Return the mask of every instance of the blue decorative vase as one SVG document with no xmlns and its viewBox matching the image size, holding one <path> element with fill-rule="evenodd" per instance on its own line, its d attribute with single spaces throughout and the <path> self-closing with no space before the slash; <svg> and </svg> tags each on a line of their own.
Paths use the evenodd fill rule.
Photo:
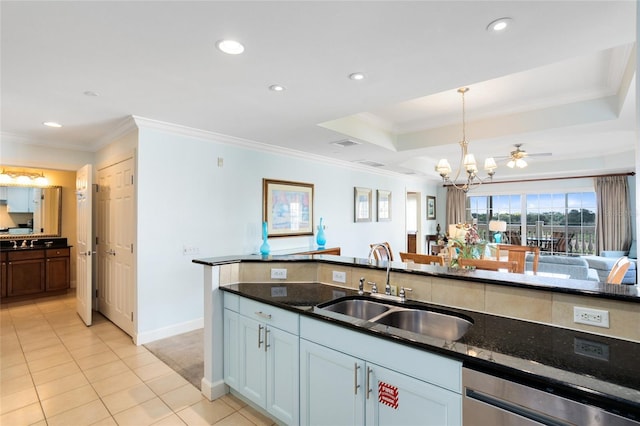
<svg viewBox="0 0 640 426">
<path fill-rule="evenodd" d="M 320 223 L 317 227 L 318 230 L 316 238 L 317 246 L 318 244 L 319 248 L 323 248 L 326 244 L 326 240 L 323 223 L 323 219 L 321 217 L 320 219 Z"/>
<path fill-rule="evenodd" d="M 270 252 L 270 247 L 267 241 L 268 230 L 267 226 L 267 222 L 263 222 L 262 229 L 262 236 L 263 242 L 261 246 L 260 247 L 260 253 L 263 255 L 268 255 Z"/>
</svg>

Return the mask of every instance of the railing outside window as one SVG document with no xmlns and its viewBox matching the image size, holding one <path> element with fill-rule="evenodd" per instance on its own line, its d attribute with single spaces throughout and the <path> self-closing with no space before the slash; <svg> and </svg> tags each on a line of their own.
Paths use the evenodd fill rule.
<svg viewBox="0 0 640 426">
<path fill-rule="evenodd" d="M 488 228 L 489 220 L 502 220 L 507 222 L 507 230 L 503 236 L 503 241 L 513 244 L 525 244 L 540 247 L 542 251 L 561 254 L 594 254 L 596 245 L 596 204 L 594 192 L 582 192 L 580 193 L 511 195 L 485 196 L 468 196 L 467 201 L 467 220 L 471 223 L 477 223 L 481 237 L 490 241 L 494 238 Z"/>
</svg>

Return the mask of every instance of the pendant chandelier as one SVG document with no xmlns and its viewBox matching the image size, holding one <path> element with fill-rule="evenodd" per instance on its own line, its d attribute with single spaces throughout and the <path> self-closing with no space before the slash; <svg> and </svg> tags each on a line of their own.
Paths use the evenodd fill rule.
<svg viewBox="0 0 640 426">
<path fill-rule="evenodd" d="M 491 157 L 487 158 L 484 163 L 484 168 L 488 176 L 483 179 L 478 176 L 478 170 L 476 161 L 474 155 L 468 152 L 468 147 L 469 143 L 466 138 L 465 94 L 470 88 L 465 87 L 457 89 L 462 97 L 462 139 L 459 143 L 461 150 L 460 164 L 454 178 L 449 177 L 452 171 L 450 164 L 447 159 L 440 159 L 436 167 L 436 171 L 440 174 L 445 184 L 449 184 L 466 193 L 472 188 L 481 184 L 487 179 L 491 180 L 497 167 L 495 160 Z M 466 176 L 466 181 L 458 181 L 464 169 Z"/>
</svg>

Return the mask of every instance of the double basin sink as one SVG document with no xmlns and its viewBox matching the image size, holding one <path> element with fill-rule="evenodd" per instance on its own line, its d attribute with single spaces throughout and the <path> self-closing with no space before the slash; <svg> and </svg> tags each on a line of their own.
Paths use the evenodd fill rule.
<svg viewBox="0 0 640 426">
<path fill-rule="evenodd" d="M 449 341 L 454 341 L 462 338 L 473 324 L 471 320 L 454 313 L 439 312 L 415 307 L 406 307 L 362 296 L 353 296 L 339 299 L 319 305 L 318 308 L 383 325 L 415 333 L 443 339 Z"/>
</svg>

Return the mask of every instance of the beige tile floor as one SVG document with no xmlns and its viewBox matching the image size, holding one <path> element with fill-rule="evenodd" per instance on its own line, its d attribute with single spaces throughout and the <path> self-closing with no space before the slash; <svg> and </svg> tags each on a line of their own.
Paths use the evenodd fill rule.
<svg viewBox="0 0 640 426">
<path fill-rule="evenodd" d="M 204 398 L 198 390 L 142 346 L 135 346 L 127 335 L 99 314 L 94 314 L 94 325 L 86 327 L 75 312 L 75 294 L 4 305 L 0 309 L 0 426 L 49 425 L 79 426 L 84 425 L 237 425 L 241 426 L 271 425 L 272 421 L 230 395 L 211 402 Z"/>
</svg>

